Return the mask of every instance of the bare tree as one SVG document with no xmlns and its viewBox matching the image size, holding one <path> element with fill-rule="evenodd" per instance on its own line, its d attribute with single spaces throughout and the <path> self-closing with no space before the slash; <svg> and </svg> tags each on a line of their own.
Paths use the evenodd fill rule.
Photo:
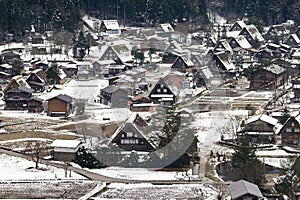
<svg viewBox="0 0 300 200">
<path fill-rule="evenodd" d="M 35 164 L 35 168 L 37 169 L 39 168 L 38 164 L 39 164 L 41 158 L 47 156 L 49 156 L 49 149 L 46 143 L 47 142 L 39 141 L 35 141 L 33 142 L 28 142 L 25 148 L 25 152 L 24 153 L 31 156 L 33 162 L 34 160 Z"/>
<path fill-rule="evenodd" d="M 225 135 L 227 135 L 231 137 L 229 138 L 233 140 L 231 141 L 235 141 L 237 136 L 237 134 L 239 130 L 243 120 L 242 116 L 234 115 L 227 115 L 226 117 L 225 115 L 226 122 L 227 123 L 223 126 L 219 128 L 219 132 L 221 133 L 221 139 L 223 139 Z"/>
</svg>

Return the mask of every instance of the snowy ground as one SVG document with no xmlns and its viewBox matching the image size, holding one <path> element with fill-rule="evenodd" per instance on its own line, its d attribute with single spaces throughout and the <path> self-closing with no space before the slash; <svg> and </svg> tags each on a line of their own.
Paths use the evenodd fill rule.
<svg viewBox="0 0 300 200">
<path fill-rule="evenodd" d="M 86 178 L 82 176 L 72 172 L 72 173 L 68 172 L 66 178 L 65 175 L 65 170 L 50 166 L 42 165 L 44 164 L 39 164 L 41 170 L 32 169 L 35 167 L 35 163 L 31 161 L 29 161 L 25 159 L 15 157 L 4 154 L 0 154 L 0 170 L 1 174 L 0 177 L 0 181 L 11 180 L 36 180 L 34 179 L 41 180 L 53 180 L 82 179 L 86 179 Z"/>
<path fill-rule="evenodd" d="M 111 167 L 107 167 L 109 168 L 99 169 L 94 169 L 90 170 L 90 171 L 106 176 L 114 178 L 118 178 L 126 180 L 138 180 L 153 181 L 151 180 L 160 181 L 166 181 L 175 180 L 173 181 L 180 180 L 189 180 L 197 178 L 198 177 L 193 177 L 190 172 L 182 172 L 171 171 L 173 172 L 167 171 L 155 171 L 150 169 L 138 168 L 129 168 Z"/>
<path fill-rule="evenodd" d="M 217 198 L 217 192 L 215 188 L 208 186 L 200 184 L 189 184 L 167 185 L 163 185 L 141 184 L 119 184 L 115 183 L 108 186 L 108 190 L 100 195 L 96 200 L 109 199 L 140 199 L 151 200 L 156 199 L 154 200 L 167 199 L 186 199 L 213 200 Z"/>
<path fill-rule="evenodd" d="M 193 126 L 196 127 L 197 131 L 197 137 L 199 142 L 200 152 L 202 155 L 207 156 L 210 152 L 211 150 L 216 151 L 224 151 L 224 147 L 216 146 L 215 143 L 219 141 L 220 141 L 222 132 L 227 124 L 230 122 L 231 118 L 237 116 L 241 117 L 245 117 L 249 114 L 247 110 L 236 110 L 234 111 L 215 111 L 211 112 L 199 113 L 195 114 L 195 121 L 193 122 Z"/>
</svg>

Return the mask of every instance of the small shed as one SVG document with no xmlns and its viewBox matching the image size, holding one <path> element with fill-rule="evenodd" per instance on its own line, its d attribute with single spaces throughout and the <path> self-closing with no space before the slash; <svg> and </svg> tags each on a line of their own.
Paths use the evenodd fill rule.
<svg viewBox="0 0 300 200">
<path fill-rule="evenodd" d="M 53 148 L 53 158 L 54 160 L 71 162 L 72 161 L 74 161 L 76 157 L 76 153 L 81 146 L 82 146 L 82 142 L 78 140 L 54 140 L 52 144 L 49 145 Z"/>
<path fill-rule="evenodd" d="M 240 180 L 229 185 L 228 188 L 229 193 L 232 199 L 240 200 L 249 199 L 262 199 L 264 198 L 262 194 L 257 185 L 254 184 L 244 180 Z"/>
<path fill-rule="evenodd" d="M 48 99 L 48 115 L 51 116 L 68 116 L 72 111 L 73 103 L 73 98 L 65 94 L 61 94 L 59 95 L 54 97 L 50 99 Z"/>
</svg>

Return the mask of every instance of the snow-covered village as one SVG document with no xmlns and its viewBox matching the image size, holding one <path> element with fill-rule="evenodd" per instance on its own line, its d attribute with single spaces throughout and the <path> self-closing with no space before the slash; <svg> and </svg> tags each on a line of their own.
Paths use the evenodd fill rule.
<svg viewBox="0 0 300 200">
<path fill-rule="evenodd" d="M 71 32 L 61 25 L 65 15 L 57 10 L 51 23 L 46 23 L 44 15 L 37 15 L 23 33 L 5 31 L 0 33 L 0 199 L 9 199 L 181 199 L 238 200 L 247 199 L 296 200 L 300 198 L 300 24 L 291 19 L 272 21 L 269 15 L 269 24 L 258 23 L 247 13 L 240 17 L 226 17 L 207 6 L 206 10 L 207 22 L 200 26 L 188 17 L 173 21 L 158 20 L 150 14 L 154 1 L 147 0 L 145 14 L 136 17 L 138 22 L 126 22 L 131 4 L 118 6 L 116 0 L 113 8 L 117 14 L 111 15 L 102 15 L 94 11 L 92 0 L 78 16 L 78 26 Z M 77 4 L 70 0 L 72 7 Z M 33 9 L 35 15 L 38 9 Z"/>
</svg>

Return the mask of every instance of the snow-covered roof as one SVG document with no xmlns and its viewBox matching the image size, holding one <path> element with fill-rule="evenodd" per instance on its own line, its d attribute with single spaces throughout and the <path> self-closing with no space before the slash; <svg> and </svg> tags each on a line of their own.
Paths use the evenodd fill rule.
<svg viewBox="0 0 300 200">
<path fill-rule="evenodd" d="M 110 143 L 111 142 L 117 137 L 121 130 L 125 130 L 129 129 L 129 130 L 133 128 L 134 129 L 144 138 L 145 138 L 150 145 L 153 149 L 156 149 L 156 145 L 149 139 L 148 135 L 146 135 L 147 133 L 143 128 L 142 126 L 137 126 L 136 121 L 139 117 L 140 118 L 138 114 L 133 112 L 127 119 L 115 132 L 111 137 Z M 145 123 L 144 121 L 143 123 Z"/>
<path fill-rule="evenodd" d="M 280 65 L 273 64 L 269 66 L 264 68 L 266 70 L 274 74 L 278 74 L 276 75 L 283 73 L 285 70 L 286 72 L 286 69 L 282 67 L 278 66 Z"/>
<path fill-rule="evenodd" d="M 77 148 L 82 142 L 78 140 L 54 140 L 52 144 L 50 144 L 50 147 L 68 148 Z"/>
<path fill-rule="evenodd" d="M 114 30 L 118 30 L 120 29 L 119 24 L 117 20 L 103 20 L 102 22 L 105 26 L 107 29 Z"/>
<path fill-rule="evenodd" d="M 278 123 L 278 120 L 265 114 L 260 114 L 262 115 L 257 115 L 250 118 L 246 121 L 246 124 L 249 124 L 259 120 L 263 121 L 270 124 L 274 126 Z"/>
<path fill-rule="evenodd" d="M 251 24 L 252 25 L 249 25 L 243 28 L 244 29 L 246 29 L 249 34 L 250 34 L 252 38 L 258 40 L 260 42 L 264 41 L 264 39 L 258 30 L 255 25 Z"/>
<path fill-rule="evenodd" d="M 208 80 L 212 78 L 213 78 L 213 74 L 211 70 L 210 70 L 208 66 L 203 66 L 205 67 L 201 67 L 201 70 L 206 79 Z"/>
<path fill-rule="evenodd" d="M 237 24 L 242 28 L 246 27 L 247 26 L 244 21 L 240 20 L 239 20 L 235 22 L 237 23 L 235 24 Z"/>
<path fill-rule="evenodd" d="M 166 23 L 165 24 L 161 24 L 159 25 L 162 29 L 164 32 L 173 32 L 174 30 L 172 26 L 170 25 L 172 24 Z"/>
<path fill-rule="evenodd" d="M 231 71 L 236 69 L 235 65 L 228 59 L 228 56 L 224 53 L 226 52 L 217 52 L 219 53 L 215 53 L 215 54 L 219 59 L 222 63 L 226 69 L 226 70 Z"/>
<path fill-rule="evenodd" d="M 241 48 L 246 49 L 252 48 L 251 44 L 250 44 L 246 38 L 242 35 L 239 35 L 233 39 L 238 43 Z"/>
<path fill-rule="evenodd" d="M 82 18 L 82 19 L 89 30 L 93 31 L 97 31 L 94 29 L 98 27 L 95 26 L 99 26 L 100 28 L 101 20 L 98 19 L 87 15 L 84 15 Z"/>
<path fill-rule="evenodd" d="M 12 67 L 12 65 L 5 63 L 3 64 L 0 65 L 0 66 L 7 69 L 11 69 Z"/>
<path fill-rule="evenodd" d="M 263 198 L 263 196 L 257 185 L 254 184 L 244 180 L 239 180 L 241 181 L 235 182 L 233 183 L 228 186 L 228 189 L 230 194 L 233 199 L 236 199 L 243 196 L 247 194 L 250 194 L 260 198 Z"/>
</svg>

